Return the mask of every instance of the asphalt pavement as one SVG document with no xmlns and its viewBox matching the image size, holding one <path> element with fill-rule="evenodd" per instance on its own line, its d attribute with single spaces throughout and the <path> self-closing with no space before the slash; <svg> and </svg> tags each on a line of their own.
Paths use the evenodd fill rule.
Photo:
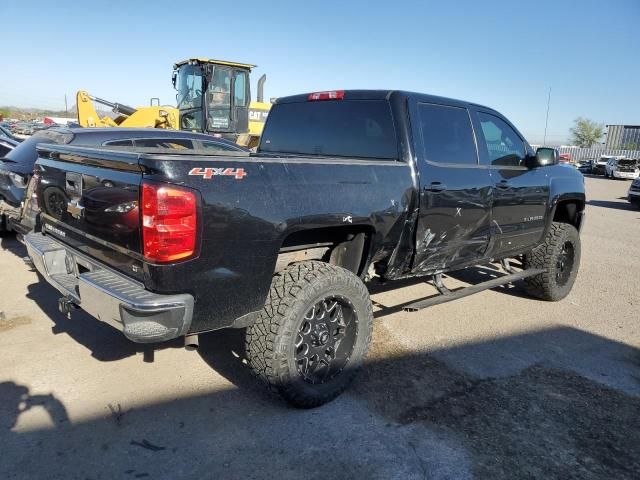
<svg viewBox="0 0 640 480">
<path fill-rule="evenodd" d="M 178 341 L 157 348 L 130 343 L 119 332 L 79 311 L 69 319 L 57 311 L 57 294 L 23 263 L 24 249 L 11 234 L 1 237 L 0 262 L 0 479 L 202 479 L 353 479 L 590 478 L 640 479 L 640 210 L 633 210 L 623 197 L 630 183 L 587 176 L 587 220 L 582 235 L 582 263 L 572 294 L 557 304 L 528 298 L 519 284 L 499 288 L 414 313 L 402 312 L 403 305 L 436 292 L 423 279 L 371 287 L 376 319 L 372 349 L 365 369 L 348 391 L 332 403 L 314 410 L 294 410 L 271 395 L 251 376 L 242 359 L 242 332 L 232 330 L 203 335 L 198 352 L 186 351 Z M 449 287 L 478 282 L 496 273 L 488 269 L 470 269 L 447 277 Z"/>
</svg>

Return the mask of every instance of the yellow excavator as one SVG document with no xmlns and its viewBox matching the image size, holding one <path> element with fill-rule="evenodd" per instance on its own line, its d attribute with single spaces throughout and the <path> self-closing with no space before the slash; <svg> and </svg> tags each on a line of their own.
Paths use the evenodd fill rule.
<svg viewBox="0 0 640 480">
<path fill-rule="evenodd" d="M 202 132 L 234 140 L 239 144 L 251 148 L 257 145 L 269 111 L 272 104 L 264 102 L 263 91 L 266 75 L 262 75 L 258 81 L 257 90 L 257 101 L 251 101 L 250 80 L 250 72 L 256 65 L 204 58 L 191 58 L 174 64 L 172 83 L 177 92 L 177 107 L 160 106 L 158 102 L 147 107 L 134 108 L 95 97 L 82 90 L 77 93 L 78 123 L 84 127 L 116 126 L 125 127 L 143 127 L 177 129 Z M 119 115 L 113 119 L 107 116 L 100 117 L 96 111 L 93 102 L 108 106 Z"/>
<path fill-rule="evenodd" d="M 78 123 L 84 127 L 126 127 L 179 129 L 178 110 L 174 107 L 152 105 L 155 99 L 151 99 L 151 106 L 134 108 L 118 103 L 111 102 L 91 95 L 85 91 L 77 91 L 76 100 Z M 114 119 L 106 115 L 100 117 L 94 106 L 94 102 L 110 107 L 117 115 Z"/>
</svg>

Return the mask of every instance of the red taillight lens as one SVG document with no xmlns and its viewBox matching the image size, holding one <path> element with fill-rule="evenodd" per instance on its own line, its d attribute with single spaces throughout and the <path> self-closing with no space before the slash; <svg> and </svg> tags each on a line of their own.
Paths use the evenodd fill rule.
<svg viewBox="0 0 640 480">
<path fill-rule="evenodd" d="M 334 100 L 343 100 L 345 92 L 342 90 L 338 90 L 336 91 L 332 91 L 316 92 L 308 94 L 308 101 L 313 101 Z"/>
<path fill-rule="evenodd" d="M 141 210 L 143 253 L 144 257 L 155 262 L 169 262 L 189 257 L 195 252 L 197 232 L 197 214 L 196 195 L 193 191 L 183 188 L 172 186 L 143 183 L 141 195 Z"/>
</svg>

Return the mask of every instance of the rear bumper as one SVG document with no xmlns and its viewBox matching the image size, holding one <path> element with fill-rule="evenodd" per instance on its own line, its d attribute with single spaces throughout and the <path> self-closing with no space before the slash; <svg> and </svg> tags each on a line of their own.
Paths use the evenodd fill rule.
<svg viewBox="0 0 640 480">
<path fill-rule="evenodd" d="M 193 312 L 193 296 L 186 294 L 163 295 L 148 291 L 141 284 L 108 269 L 94 260 L 57 241 L 49 235 L 38 233 L 29 233 L 24 238 L 28 253 L 35 267 L 45 279 L 61 293 L 66 303 L 74 304 L 96 318 L 122 331 L 126 337 L 135 342 L 142 343 L 162 342 L 185 335 L 190 328 Z"/>
<path fill-rule="evenodd" d="M 611 173 L 614 178 L 629 179 L 634 179 L 638 178 L 638 174 L 634 172 L 623 172 L 615 170 Z"/>
</svg>

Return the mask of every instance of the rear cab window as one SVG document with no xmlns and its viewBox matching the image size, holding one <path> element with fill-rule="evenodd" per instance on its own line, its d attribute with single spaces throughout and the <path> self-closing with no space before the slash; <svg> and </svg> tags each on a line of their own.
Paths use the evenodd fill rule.
<svg viewBox="0 0 640 480">
<path fill-rule="evenodd" d="M 129 147 L 133 147 L 133 141 L 131 140 L 114 140 L 112 141 L 108 141 L 103 143 L 104 146 L 118 146 Z"/>
<path fill-rule="evenodd" d="M 258 152 L 262 153 L 346 157 L 369 159 L 398 160 L 398 143 L 390 106 L 387 100 L 346 100 L 313 101 L 275 104 L 272 108 L 262 136 Z"/>
<path fill-rule="evenodd" d="M 191 150 L 194 148 L 193 143 L 190 139 L 178 138 L 169 139 L 163 138 L 154 138 L 150 139 L 136 139 L 135 142 L 136 147 L 151 148 L 158 148 L 180 150 L 184 150 L 186 149 Z"/>
</svg>

